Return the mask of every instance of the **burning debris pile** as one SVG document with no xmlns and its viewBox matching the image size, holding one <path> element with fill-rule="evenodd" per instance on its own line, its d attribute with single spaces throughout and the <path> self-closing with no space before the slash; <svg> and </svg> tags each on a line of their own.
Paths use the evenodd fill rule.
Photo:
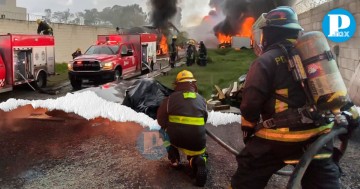
<svg viewBox="0 0 360 189">
<path fill-rule="evenodd" d="M 203 21 L 197 29 L 193 34 L 197 37 L 194 38 L 200 38 L 197 40 L 203 40 L 207 44 L 214 44 L 214 43 L 226 46 L 230 45 L 232 40 L 233 36 L 250 38 L 252 34 L 252 26 L 257 18 L 263 13 L 267 12 L 274 8 L 278 6 L 291 6 L 297 1 L 295 0 L 226 0 L 210 0 L 209 6 L 214 9 L 210 11 L 208 15 L 204 17 Z M 216 42 L 212 41 L 214 40 L 214 35 L 216 36 L 215 40 L 217 40 Z M 206 28 L 208 29 L 207 32 L 203 32 Z M 209 30 L 209 26 L 211 26 L 211 30 Z"/>
</svg>

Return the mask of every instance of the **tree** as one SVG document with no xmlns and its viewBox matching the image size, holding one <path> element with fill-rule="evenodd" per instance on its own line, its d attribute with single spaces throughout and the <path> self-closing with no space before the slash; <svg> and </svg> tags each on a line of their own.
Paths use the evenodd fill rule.
<svg viewBox="0 0 360 189">
<path fill-rule="evenodd" d="M 56 21 L 60 23 L 69 23 L 71 19 L 74 15 L 73 13 L 70 13 L 70 9 L 68 9 L 62 12 L 61 11 L 55 12 L 53 13 L 52 18 Z"/>
<path fill-rule="evenodd" d="M 44 20 L 49 23 L 51 22 L 52 13 L 51 9 L 45 9 L 44 11 L 45 13 Z"/>
<path fill-rule="evenodd" d="M 130 27 L 146 25 L 147 16 L 139 5 L 135 4 L 134 5 L 124 6 L 115 5 L 112 7 L 107 7 L 102 10 L 102 12 L 99 12 L 99 19 L 100 17 L 102 23 L 111 23 L 114 27 L 118 26 L 122 28 L 130 28 Z"/>
<path fill-rule="evenodd" d="M 99 13 L 97 9 L 95 8 L 90 10 L 86 9 L 84 14 L 83 16 L 84 20 L 84 24 L 87 25 L 96 25 L 98 24 L 100 20 L 99 17 Z"/>
<path fill-rule="evenodd" d="M 70 21 L 68 22 L 71 24 L 83 25 L 84 23 L 84 13 L 80 12 L 76 12 L 78 13 L 73 14 L 73 19 Z"/>
</svg>

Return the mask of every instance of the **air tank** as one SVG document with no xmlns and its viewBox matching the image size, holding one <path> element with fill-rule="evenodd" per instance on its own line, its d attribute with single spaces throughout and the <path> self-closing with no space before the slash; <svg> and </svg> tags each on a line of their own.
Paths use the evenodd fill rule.
<svg viewBox="0 0 360 189">
<path fill-rule="evenodd" d="M 347 89 L 341 75 L 339 70 L 334 56 L 330 49 L 329 45 L 323 33 L 318 31 L 312 31 L 306 33 L 299 37 L 296 44 L 296 48 L 301 58 L 307 77 L 307 81 L 308 87 L 312 95 L 315 104 L 318 110 L 323 111 L 330 110 L 337 111 L 348 102 L 348 96 Z"/>
</svg>

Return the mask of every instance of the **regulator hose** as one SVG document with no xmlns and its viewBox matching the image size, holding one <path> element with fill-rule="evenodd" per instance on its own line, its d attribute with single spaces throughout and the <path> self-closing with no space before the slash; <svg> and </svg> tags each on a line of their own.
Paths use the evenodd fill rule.
<svg viewBox="0 0 360 189">
<path fill-rule="evenodd" d="M 321 136 L 313 143 L 311 145 L 302 156 L 298 164 L 295 168 L 292 175 L 291 176 L 287 185 L 287 189 L 301 189 L 301 181 L 306 170 L 312 160 L 314 155 L 327 143 L 335 137 L 341 134 L 345 134 L 349 131 L 344 127 L 337 127 L 327 134 Z M 345 142 L 343 142 L 340 151 L 345 152 L 347 144 L 346 140 Z"/>
</svg>

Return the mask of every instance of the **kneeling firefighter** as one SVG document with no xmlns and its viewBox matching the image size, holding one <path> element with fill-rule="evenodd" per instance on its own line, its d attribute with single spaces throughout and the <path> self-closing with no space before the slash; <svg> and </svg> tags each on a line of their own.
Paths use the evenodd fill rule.
<svg viewBox="0 0 360 189">
<path fill-rule="evenodd" d="M 191 72 L 186 70 L 183 70 L 177 74 L 175 85 L 175 90 L 169 97 L 165 98 L 159 108 L 158 107 L 157 118 L 158 122 L 162 129 L 159 131 L 163 136 L 165 145 L 168 152 L 168 157 L 173 167 L 178 168 L 180 165 L 180 158 L 179 149 L 186 155 L 190 165 L 193 169 L 196 176 L 196 185 L 200 186 L 204 186 L 206 182 L 207 177 L 206 160 L 207 162 L 206 145 L 206 134 L 205 125 L 208 115 L 206 107 L 206 101 L 201 95 L 197 93 L 197 89 L 196 80 Z"/>
<path fill-rule="evenodd" d="M 325 39 L 319 42 L 320 38 L 313 33 L 305 34 L 298 39 L 299 33 L 304 29 L 299 25 L 297 16 L 291 7 L 280 6 L 263 15 L 254 23 L 254 33 L 261 33 L 259 39 L 255 39 L 255 53 L 260 56 L 252 64 L 247 75 L 240 108 L 242 114 L 241 125 L 245 147 L 237 156 L 238 168 L 231 181 L 232 188 L 265 188 L 272 174 L 289 164 L 297 165 L 299 159 L 313 142 L 322 135 L 330 132 L 334 125 L 333 116 L 339 114 L 339 109 L 347 106 L 347 91 L 332 55 Z M 339 179 L 339 168 L 332 157 L 333 151 L 333 145 L 330 141 L 314 156 L 305 173 L 301 183 L 303 188 L 319 188 L 336 189 L 340 188 Z M 359 123 L 358 113 L 352 105 L 346 108 L 354 111 L 352 116 L 345 116 L 349 123 L 348 129 L 358 127 Z M 336 86 L 324 85 L 324 83 L 336 82 Z M 297 51 L 297 56 L 293 55 Z M 346 135 L 341 137 L 350 137 Z"/>
</svg>

